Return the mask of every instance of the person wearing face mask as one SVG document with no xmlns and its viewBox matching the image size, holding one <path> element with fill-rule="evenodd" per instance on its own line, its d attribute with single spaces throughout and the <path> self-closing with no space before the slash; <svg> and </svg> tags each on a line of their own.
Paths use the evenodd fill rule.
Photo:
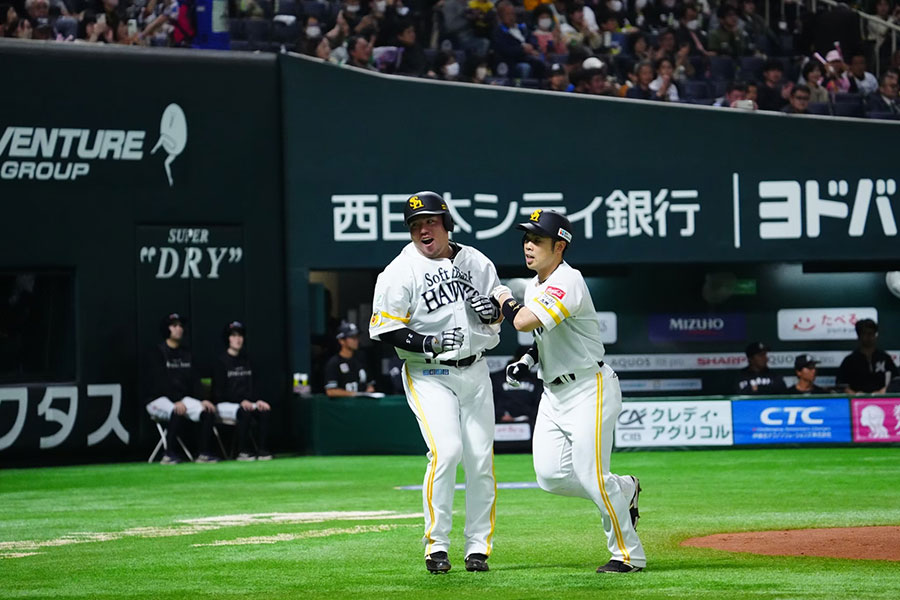
<svg viewBox="0 0 900 600">
<path fill-rule="evenodd" d="M 485 58 L 474 56 L 467 60 L 466 67 L 464 71 L 463 81 L 479 84 L 486 84 L 485 80 L 493 75 Z"/>
<path fill-rule="evenodd" d="M 437 56 L 435 60 L 435 69 L 437 78 L 441 80 L 452 81 L 456 81 L 460 79 L 460 65 L 457 61 L 454 53 L 446 51 L 442 51 Z"/>
<path fill-rule="evenodd" d="M 542 53 L 555 53 L 562 52 L 565 47 L 563 43 L 560 28 L 556 23 L 551 10 L 548 5 L 542 4 L 536 8 L 532 14 L 533 20 L 536 26 L 532 33 L 535 38 Z"/>
<path fill-rule="evenodd" d="M 413 18 L 408 5 L 404 4 L 403 0 L 386 0 L 386 4 L 383 17 L 379 19 L 379 31 L 376 41 L 376 46 L 391 45 L 394 43 L 397 36 Z"/>
<path fill-rule="evenodd" d="M 691 4 L 686 4 L 678 9 L 677 13 L 678 17 L 678 26 L 675 32 L 676 47 L 680 48 L 686 46 L 689 48 L 688 53 L 692 56 L 706 56 L 707 39 L 707 35 L 702 28 L 702 23 L 699 12 L 696 6 Z"/>
</svg>

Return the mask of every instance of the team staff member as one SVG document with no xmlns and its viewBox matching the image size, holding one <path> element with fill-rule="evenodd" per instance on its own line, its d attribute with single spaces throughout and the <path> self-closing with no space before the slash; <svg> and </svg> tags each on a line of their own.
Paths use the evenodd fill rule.
<svg viewBox="0 0 900 600">
<path fill-rule="evenodd" d="M 359 347 L 359 328 L 353 323 L 342 322 L 336 337 L 340 345 L 339 353 L 334 356 L 326 363 L 324 371 L 326 380 L 325 393 L 331 398 L 352 397 L 357 395 L 361 390 L 370 393 L 375 391 L 374 385 L 367 377 L 367 373 L 361 362 L 354 356 Z"/>
<path fill-rule="evenodd" d="M 628 573 L 640 571 L 646 566 L 646 556 L 635 529 L 638 517 L 638 495 L 641 489 L 637 477 L 610 473 L 610 458 L 615 424 L 622 407 L 622 397 L 617 375 L 603 360 L 605 352 L 593 303 L 582 274 L 564 261 L 563 256 L 572 239 L 570 222 L 564 215 L 548 210 L 534 210 L 528 222 L 516 226 L 524 231 L 523 246 L 526 266 L 537 274 L 526 286 L 523 306 L 514 299 L 508 287 L 499 285 L 491 294 L 501 305 L 503 317 L 520 331 L 533 331 L 535 345 L 520 361 L 507 367 L 508 380 L 516 382 L 537 359 L 544 388 L 538 412 L 533 441 L 533 460 L 538 482 L 542 489 L 555 494 L 580 497 L 593 501 L 600 511 L 611 559 L 596 570 L 603 573 Z"/>
<path fill-rule="evenodd" d="M 370 323 L 370 338 L 394 345 L 399 358 L 405 359 L 402 371 L 405 394 L 428 448 L 428 463 L 423 488 L 425 565 L 431 573 L 445 573 L 451 569 L 448 553 L 457 465 L 462 460 L 466 475 L 465 565 L 468 571 L 487 571 L 494 531 L 496 486 L 493 471 L 494 410 L 489 372 L 483 353 L 499 344 L 499 308 L 485 295 L 499 283 L 494 265 L 480 251 L 448 240 L 454 225 L 443 198 L 433 192 L 421 192 L 409 198 L 403 210 L 412 240 L 378 277 L 374 293 L 373 314 Z"/>
<path fill-rule="evenodd" d="M 243 323 L 234 320 L 225 327 L 226 350 L 217 358 L 212 377 L 213 395 L 219 416 L 224 419 L 235 419 L 239 448 L 238 461 L 271 460 L 273 455 L 268 451 L 268 437 L 271 406 L 261 398 L 254 401 L 253 375 L 251 364 L 245 348 L 246 329 Z M 251 452 L 250 427 L 252 422 L 256 423 L 258 430 L 258 450 L 255 454 Z"/>
<path fill-rule="evenodd" d="M 761 342 L 752 342 L 744 349 L 749 365 L 740 371 L 736 393 L 745 395 L 756 394 L 780 394 L 785 393 L 786 389 L 783 378 L 773 373 L 768 367 L 768 348 Z"/>
<path fill-rule="evenodd" d="M 161 464 L 175 464 L 181 462 L 176 449 L 177 439 L 187 420 L 200 423 L 198 463 L 218 462 L 217 458 L 209 452 L 216 409 L 214 404 L 207 400 L 198 400 L 202 395 L 199 379 L 194 375 L 191 352 L 183 346 L 185 320 L 178 312 L 166 315 L 161 324 L 161 329 L 164 339 L 151 353 L 148 363 L 148 378 L 151 389 L 150 400 L 146 408 L 151 417 L 159 421 L 167 422 L 167 449 Z"/>
<path fill-rule="evenodd" d="M 800 354 L 795 359 L 794 367 L 797 378 L 797 382 L 786 390 L 788 394 L 826 394 L 831 392 L 815 384 L 816 373 L 818 361 L 815 361 L 812 355 L 806 354 Z"/>
<path fill-rule="evenodd" d="M 855 327 L 858 338 L 858 348 L 845 358 L 840 365 L 837 377 L 838 388 L 845 386 L 846 394 L 869 393 L 884 393 L 892 378 L 898 376 L 898 370 L 891 357 L 885 352 L 877 347 L 878 331 L 878 326 L 873 319 L 862 319 L 856 323 Z"/>
</svg>

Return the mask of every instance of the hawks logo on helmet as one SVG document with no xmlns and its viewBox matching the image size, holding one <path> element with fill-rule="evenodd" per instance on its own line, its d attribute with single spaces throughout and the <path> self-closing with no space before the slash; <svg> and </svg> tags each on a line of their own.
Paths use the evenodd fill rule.
<svg viewBox="0 0 900 600">
<path fill-rule="evenodd" d="M 542 210 L 538 209 L 533 212 L 532 212 L 530 216 L 530 220 L 535 222 L 539 221 Z"/>
<path fill-rule="evenodd" d="M 411 197 L 408 202 L 411 209 L 415 210 L 423 207 L 423 203 L 417 195 Z"/>
</svg>

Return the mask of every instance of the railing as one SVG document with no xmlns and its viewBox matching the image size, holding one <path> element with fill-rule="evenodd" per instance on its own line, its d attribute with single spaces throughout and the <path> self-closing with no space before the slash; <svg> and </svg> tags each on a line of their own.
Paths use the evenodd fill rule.
<svg viewBox="0 0 900 600">
<path fill-rule="evenodd" d="M 898 32 L 900 32 L 900 25 L 886 21 L 876 16 L 848 7 L 846 7 L 854 12 L 860 17 L 860 29 L 861 35 L 864 39 L 866 34 L 865 22 L 872 22 L 890 29 L 891 39 L 891 54 L 897 51 L 897 44 Z M 821 3 L 833 8 L 841 4 L 835 0 L 810 0 L 810 5 L 812 12 L 816 12 L 818 3 Z M 875 52 L 875 72 L 881 73 L 880 56 L 880 52 Z M 782 15 L 784 10 L 785 0 L 782 0 Z"/>
</svg>

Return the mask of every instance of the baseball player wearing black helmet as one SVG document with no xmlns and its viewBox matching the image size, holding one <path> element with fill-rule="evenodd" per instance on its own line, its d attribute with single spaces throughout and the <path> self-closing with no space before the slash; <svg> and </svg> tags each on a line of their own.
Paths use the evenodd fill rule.
<svg viewBox="0 0 900 600">
<path fill-rule="evenodd" d="M 421 215 L 441 215 L 443 220 L 443 225 L 447 232 L 452 232 L 454 229 L 454 224 L 447 205 L 445 201 L 441 196 L 434 192 L 428 191 L 424 191 L 413 195 L 404 206 L 404 217 L 407 228 L 409 228 L 413 219 Z"/>
<path fill-rule="evenodd" d="M 617 374 L 603 360 L 605 351 L 592 298 L 581 273 L 565 262 L 563 256 L 573 238 L 570 222 L 563 214 L 539 209 L 531 213 L 529 220 L 516 226 L 524 231 L 523 248 L 526 266 L 537 274 L 526 286 L 523 305 L 517 302 L 508 287 L 500 285 L 492 290 L 492 297 L 500 303 L 503 315 L 518 331 L 533 332 L 535 344 L 520 360 L 507 366 L 507 383 L 516 386 L 537 359 L 539 366 L 539 376 L 544 385 L 533 435 L 533 460 L 538 483 L 542 489 L 555 494 L 585 498 L 593 502 L 600 511 L 611 559 L 596 570 L 601 573 L 631 573 L 640 571 L 646 566 L 646 556 L 635 529 L 638 518 L 638 495 L 641 489 L 637 477 L 610 472 L 610 460 L 615 423 L 622 407 L 622 397 Z"/>
</svg>

